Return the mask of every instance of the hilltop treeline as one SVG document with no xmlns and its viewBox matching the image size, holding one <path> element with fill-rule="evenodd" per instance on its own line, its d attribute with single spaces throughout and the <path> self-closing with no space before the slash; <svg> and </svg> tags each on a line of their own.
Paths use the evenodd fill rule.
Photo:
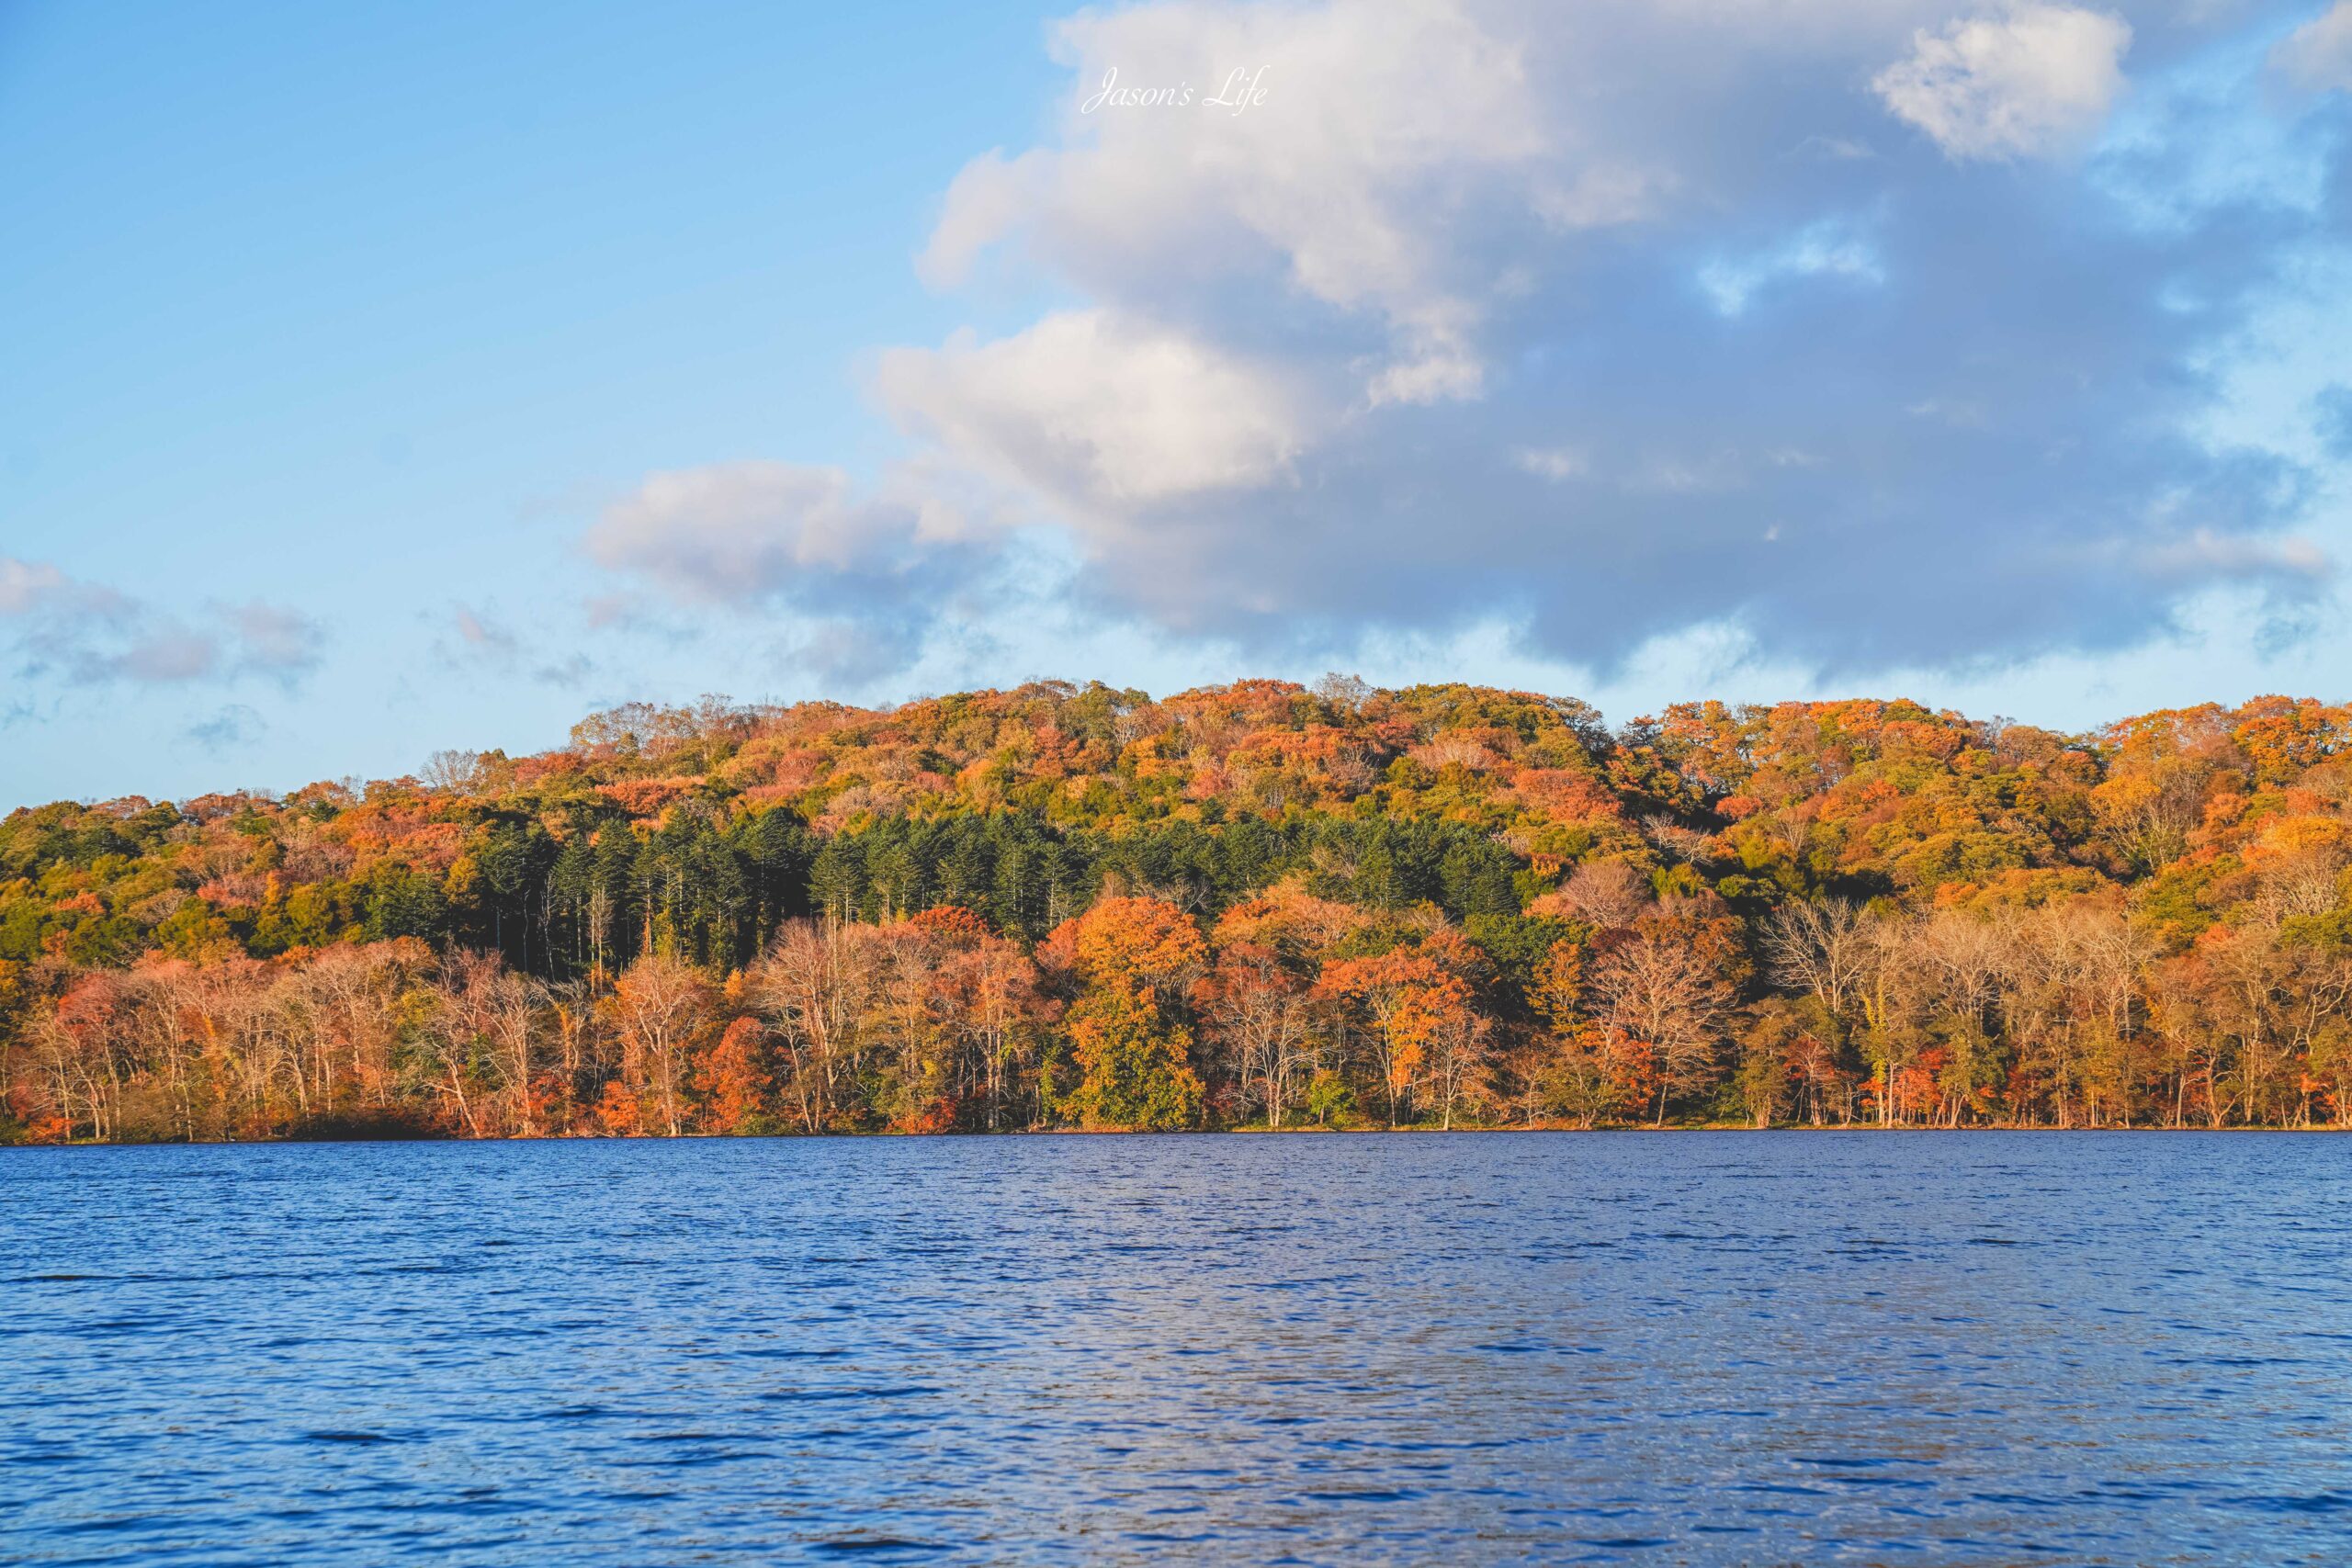
<svg viewBox="0 0 2352 1568">
<path fill-rule="evenodd" d="M 2154 713 L 2079 737 L 1885 701 L 1678 707 L 1612 731 L 1577 701 L 1454 685 L 1384 691 L 1336 677 L 1313 688 L 1256 681 L 1171 696 L 1047 682 L 865 710 L 837 705 L 629 706 L 593 716 L 545 755 L 441 753 L 419 778 L 155 803 L 140 797 L 14 811 L 0 829 L 0 1136 L 28 1140 L 1153 1127 L 1648 1123 L 2304 1125 L 2352 1122 L 2352 709 L 2283 698 Z"/>
</svg>

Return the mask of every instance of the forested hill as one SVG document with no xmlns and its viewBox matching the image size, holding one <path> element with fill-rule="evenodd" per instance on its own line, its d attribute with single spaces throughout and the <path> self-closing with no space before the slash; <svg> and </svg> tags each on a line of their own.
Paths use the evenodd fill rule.
<svg viewBox="0 0 2352 1568">
<path fill-rule="evenodd" d="M 16 810 L 0 826 L 0 1136 L 23 1139 L 1291 1125 L 1359 1126 L 1689 1122 L 2233 1125 L 2352 1122 L 2352 709 L 2284 698 L 2154 713 L 2078 737 L 1883 701 L 1677 707 L 1611 731 L 1581 702 L 1453 684 L 1388 692 L 1334 678 L 1312 689 L 1265 680 L 1169 696 L 1046 682 L 865 710 L 839 705 L 625 707 L 588 718 L 562 749 L 532 757 L 441 753 L 422 777 L 156 804 L 141 797 Z"/>
</svg>

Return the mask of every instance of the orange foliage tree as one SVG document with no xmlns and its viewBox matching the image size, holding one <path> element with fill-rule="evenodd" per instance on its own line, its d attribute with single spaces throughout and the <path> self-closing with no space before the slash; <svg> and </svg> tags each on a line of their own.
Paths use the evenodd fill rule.
<svg viewBox="0 0 2352 1568">
<path fill-rule="evenodd" d="M 1188 1060 L 1193 1038 L 1181 1009 L 1185 984 L 1206 958 L 1206 947 L 1192 919 L 1171 905 L 1148 897 L 1114 897 L 1102 900 L 1077 919 L 1070 935 L 1083 989 L 1065 1022 L 1081 1076 L 1074 1099 L 1080 1117 L 1087 1126 L 1170 1130 L 1193 1124 L 1201 1108 L 1202 1082 Z"/>
</svg>

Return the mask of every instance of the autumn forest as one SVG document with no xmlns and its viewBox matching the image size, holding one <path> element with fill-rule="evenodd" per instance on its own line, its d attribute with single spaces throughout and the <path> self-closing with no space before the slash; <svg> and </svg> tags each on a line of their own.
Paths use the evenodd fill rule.
<svg viewBox="0 0 2352 1568">
<path fill-rule="evenodd" d="M 16 810 L 0 826 L 0 1140 L 47 1142 L 324 1137 L 1658 1125 L 2194 1127 L 2352 1125 L 2352 708 L 2282 698 L 2154 713 L 2080 736 L 1884 701 L 1680 705 L 1613 729 L 1578 701 L 1453 685 L 1387 691 L 1334 676 L 1311 688 L 1263 680 L 1169 696 L 1049 682 L 866 710 L 835 705 L 630 706 L 593 716 L 547 754 L 439 753 L 420 776 L 157 803 L 141 797 Z"/>
</svg>

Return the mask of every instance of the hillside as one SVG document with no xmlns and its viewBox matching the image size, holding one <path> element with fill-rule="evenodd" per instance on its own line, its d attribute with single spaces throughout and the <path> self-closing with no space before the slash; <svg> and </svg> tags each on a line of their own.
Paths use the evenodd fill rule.
<svg viewBox="0 0 2352 1568">
<path fill-rule="evenodd" d="M 1256 681 L 1166 697 L 1051 682 L 897 706 L 632 706 L 589 717 L 557 751 L 438 755 L 422 777 L 158 803 L 137 797 L 17 810 L 0 824 L 0 1135 L 22 1139 L 981 1129 L 1048 1126 L 1430 1125 L 1668 1122 L 2271 1125 L 2352 1122 L 2352 709 L 2284 698 L 2158 712 L 2076 737 L 1883 701 L 1675 707 L 1612 732 L 1580 702 L 1452 684 L 1387 692 L 1333 678 L 1314 688 Z"/>
</svg>

